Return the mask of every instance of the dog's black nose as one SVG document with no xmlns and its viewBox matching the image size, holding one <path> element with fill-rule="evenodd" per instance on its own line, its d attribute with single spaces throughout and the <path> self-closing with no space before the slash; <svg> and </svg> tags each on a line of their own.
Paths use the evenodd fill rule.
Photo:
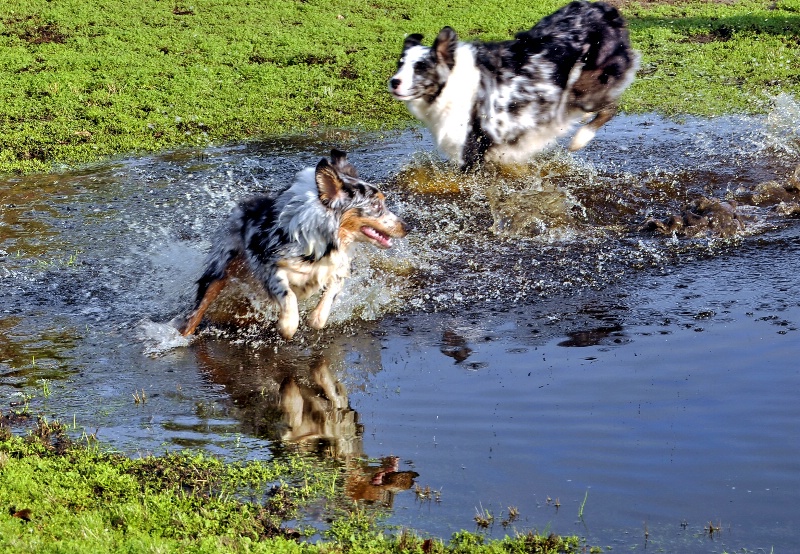
<svg viewBox="0 0 800 554">
<path fill-rule="evenodd" d="M 390 81 L 390 87 L 393 89 L 397 89 L 401 84 L 401 80 L 397 78 L 392 78 Z"/>
</svg>

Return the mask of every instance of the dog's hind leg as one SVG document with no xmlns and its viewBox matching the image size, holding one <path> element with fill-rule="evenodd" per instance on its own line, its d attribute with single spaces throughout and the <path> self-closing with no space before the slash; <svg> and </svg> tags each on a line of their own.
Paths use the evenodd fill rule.
<svg viewBox="0 0 800 554">
<path fill-rule="evenodd" d="M 184 336 L 192 335 L 200 323 L 205 313 L 211 304 L 217 297 L 223 289 L 227 283 L 228 277 L 226 274 L 222 279 L 215 280 L 208 284 L 203 295 L 196 308 L 190 315 L 180 333 Z"/>
<path fill-rule="evenodd" d="M 592 120 L 578 130 L 574 136 L 569 146 L 569 150 L 574 151 L 580 150 L 588 144 L 595 136 L 600 127 L 612 119 L 617 111 L 616 105 L 609 105 L 598 110 Z"/>
<path fill-rule="evenodd" d="M 206 311 L 224 288 L 232 273 L 240 270 L 243 266 L 243 260 L 238 256 L 236 251 L 230 251 L 226 256 L 214 259 L 208 266 L 202 277 L 197 281 L 198 285 L 195 308 L 179 332 L 184 336 L 192 335 L 201 321 Z"/>
</svg>

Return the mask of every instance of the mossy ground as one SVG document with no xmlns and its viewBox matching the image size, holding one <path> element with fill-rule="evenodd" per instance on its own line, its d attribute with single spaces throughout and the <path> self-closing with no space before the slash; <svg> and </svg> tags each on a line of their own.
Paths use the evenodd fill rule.
<svg viewBox="0 0 800 554">
<path fill-rule="evenodd" d="M 409 532 L 393 534 L 384 532 L 373 517 L 357 507 L 335 520 L 323 534 L 325 539 L 314 543 L 300 539 L 313 531 L 288 527 L 286 522 L 297 516 L 299 506 L 331 493 L 330 479 L 335 470 L 320 469 L 297 457 L 284 461 L 229 463 L 196 452 L 132 459 L 115 453 L 103 453 L 96 444 L 75 445 L 62 425 L 41 420 L 25 438 L 12 435 L 6 427 L 0 426 L 0 551 L 22 553 L 188 552 L 349 553 L 469 553 L 578 552 L 582 546 L 578 539 L 530 534 L 491 542 L 476 534 L 461 531 L 448 544 L 432 539 L 424 540 Z M 5 415 L 0 423 L 15 419 Z"/>
<path fill-rule="evenodd" d="M 254 139 L 318 128 L 380 129 L 414 124 L 402 103 L 392 100 L 386 90 L 404 35 L 421 31 L 430 41 L 445 23 L 454 27 L 464 40 L 503 40 L 566 3 L 562 0 L 485 0 L 478 9 L 472 0 L 424 3 L 407 0 L 376 0 L 368 3 L 325 0 L 253 2 L 242 0 L 199 0 L 188 2 L 153 0 L 6 0 L 0 4 L 0 173 L 46 171 L 117 155 Z M 622 110 L 709 115 L 734 112 L 755 113 L 768 110 L 772 94 L 800 92 L 800 39 L 800 0 L 637 2 L 615 0 L 629 21 L 633 45 L 643 53 L 642 74 L 623 97 Z"/>
</svg>

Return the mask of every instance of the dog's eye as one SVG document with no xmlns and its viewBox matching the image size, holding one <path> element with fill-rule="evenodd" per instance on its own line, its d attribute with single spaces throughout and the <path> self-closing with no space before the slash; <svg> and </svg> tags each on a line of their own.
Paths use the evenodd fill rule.
<svg viewBox="0 0 800 554">
<path fill-rule="evenodd" d="M 383 211 L 384 207 L 383 208 L 383 203 L 380 199 L 376 199 L 372 201 L 371 206 L 371 211 L 375 212 L 380 215 Z"/>
</svg>

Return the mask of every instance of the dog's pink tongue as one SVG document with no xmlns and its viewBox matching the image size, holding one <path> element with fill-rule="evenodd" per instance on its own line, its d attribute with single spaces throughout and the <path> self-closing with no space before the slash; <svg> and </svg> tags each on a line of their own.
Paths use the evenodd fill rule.
<svg viewBox="0 0 800 554">
<path fill-rule="evenodd" d="M 392 242 L 390 238 L 371 227 L 367 226 L 363 226 L 361 229 L 362 233 L 368 237 L 378 242 L 386 248 L 391 248 Z"/>
</svg>

